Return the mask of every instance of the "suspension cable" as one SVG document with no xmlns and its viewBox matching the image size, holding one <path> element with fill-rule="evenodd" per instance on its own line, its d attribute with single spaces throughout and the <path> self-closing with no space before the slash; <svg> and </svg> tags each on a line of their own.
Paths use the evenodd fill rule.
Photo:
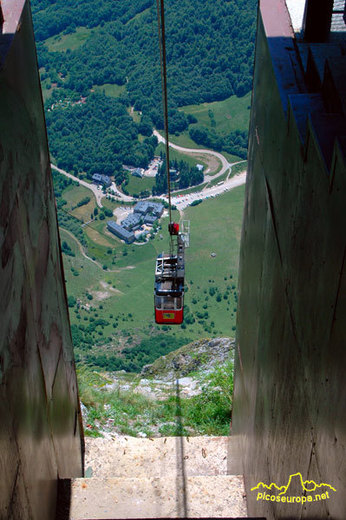
<svg viewBox="0 0 346 520">
<path fill-rule="evenodd" d="M 156 0 L 157 12 L 157 21 L 158 37 L 159 45 L 160 67 L 161 89 L 162 103 L 162 107 L 164 107 L 165 103 L 164 97 L 165 87 L 164 80 L 163 59 L 162 41 L 161 32 L 161 26 L 160 5 L 160 0 Z"/>
<path fill-rule="evenodd" d="M 164 0 L 156 0 L 157 8 L 159 37 L 160 57 L 161 78 L 162 88 L 163 109 L 164 113 L 165 140 L 166 154 L 166 163 L 167 185 L 169 212 L 169 224 L 173 223 L 172 222 L 171 193 L 170 171 L 169 148 L 168 110 L 167 83 L 166 47 L 165 40 L 165 27 L 164 4 Z M 173 239 L 171 234 L 171 250 L 173 247 Z"/>
</svg>

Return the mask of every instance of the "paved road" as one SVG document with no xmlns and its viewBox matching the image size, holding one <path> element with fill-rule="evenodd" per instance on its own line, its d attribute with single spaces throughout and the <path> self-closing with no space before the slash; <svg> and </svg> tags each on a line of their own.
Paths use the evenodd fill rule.
<svg viewBox="0 0 346 520">
<path fill-rule="evenodd" d="M 169 146 L 175 149 L 184 153 L 193 154 L 205 154 L 214 156 L 221 162 L 222 166 L 221 170 L 213 176 L 205 175 L 203 179 L 207 182 L 214 179 L 222 175 L 230 168 L 232 164 L 228 162 L 226 158 L 221 154 L 212 150 L 204 149 L 194 149 L 182 147 L 171 142 L 169 142 Z M 166 142 L 165 138 L 156 130 L 154 130 L 153 133 L 157 138 L 159 142 L 164 143 Z"/>
<path fill-rule="evenodd" d="M 219 185 L 210 187 L 203 190 L 199 192 L 195 192 L 187 195 L 180 196 L 176 195 L 172 197 L 172 203 L 176 206 L 179 211 L 182 211 L 194 201 L 197 200 L 202 200 L 214 197 L 239 186 L 245 184 L 246 180 L 246 172 L 244 172 L 231 178 Z"/>
<path fill-rule="evenodd" d="M 88 183 L 61 169 L 52 164 L 51 163 L 51 168 L 68 177 L 77 182 L 81 185 L 89 189 L 94 193 L 96 200 L 97 205 L 101 208 L 103 207 L 101 200 L 105 195 L 102 191 L 102 189 L 99 189 L 96 185 Z"/>
<path fill-rule="evenodd" d="M 181 212 L 195 200 L 212 198 L 238 186 L 246 183 L 246 171 L 229 179 L 227 179 L 219 185 L 204 188 L 200 191 L 185 195 L 179 196 L 179 193 L 174 193 L 172 197 L 172 202 L 177 208 Z M 209 180 L 214 180 L 230 168 L 236 163 L 230 164 L 223 155 L 210 150 L 190 149 L 184 148 L 170 143 L 172 147 L 185 152 L 198 153 L 202 152 L 217 156 L 223 162 L 222 170 L 217 174 L 209 178 Z M 101 199 L 106 195 L 96 186 L 83 181 L 63 170 L 51 165 L 52 168 L 56 170 L 79 183 L 92 191 L 95 195 L 98 206 L 102 207 Z M 111 188 L 115 193 L 117 197 L 126 202 L 137 200 L 131 196 L 126 195 L 119 190 L 113 181 Z M 167 196 L 161 195 L 162 196 L 150 197 L 140 200 L 148 200 L 154 198 L 159 198 L 168 202 Z M 165 142 L 164 138 L 154 130 L 155 134 L 161 142 Z M 209 176 L 205 176 L 206 181 Z"/>
<path fill-rule="evenodd" d="M 120 199 L 126 202 L 130 202 L 134 200 L 135 199 L 131 196 L 129 196 L 120 191 L 114 182 L 113 182 L 111 186 L 111 191 L 112 189 L 115 193 L 117 197 L 122 198 Z"/>
</svg>

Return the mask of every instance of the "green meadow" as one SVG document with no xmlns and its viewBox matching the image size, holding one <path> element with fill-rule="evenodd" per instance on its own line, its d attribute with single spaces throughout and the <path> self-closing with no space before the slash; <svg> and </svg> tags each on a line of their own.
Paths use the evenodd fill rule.
<svg viewBox="0 0 346 520">
<path fill-rule="evenodd" d="M 242 97 L 232 96 L 224 100 L 210 103 L 203 103 L 199 105 L 188 105 L 180 108 L 186 115 L 190 114 L 196 117 L 198 124 L 208 127 L 211 131 L 214 128 L 218 134 L 225 135 L 238 129 L 241 130 L 248 130 L 251 96 L 250 92 Z"/>
<path fill-rule="evenodd" d="M 140 192 L 145 190 L 149 190 L 150 194 L 152 189 L 155 184 L 155 178 L 153 177 L 146 177 L 140 178 L 129 174 L 129 179 L 127 185 L 126 183 L 126 188 L 127 192 L 131 195 L 139 194 Z"/>
<path fill-rule="evenodd" d="M 75 31 L 69 34 L 59 34 L 55 36 L 49 38 L 45 40 L 45 44 L 50 52 L 64 52 L 69 49 L 70 50 L 74 50 L 81 46 L 89 37 L 93 31 L 97 31 L 97 28 L 90 29 L 85 27 L 77 27 Z"/>
<path fill-rule="evenodd" d="M 69 254 L 63 253 L 63 257 L 67 292 L 69 299 L 71 324 L 87 329 L 90 324 L 100 323 L 91 333 L 92 348 L 115 351 L 128 342 L 136 344 L 146 338 L 163 334 L 178 338 L 182 336 L 188 340 L 217 336 L 234 336 L 237 301 L 237 284 L 239 247 L 243 209 L 244 185 L 213 199 L 204 200 L 200 205 L 186 209 L 183 218 L 190 220 L 191 227 L 190 246 L 186 251 L 186 274 L 185 323 L 181 326 L 159 326 L 154 323 L 153 302 L 154 271 L 156 255 L 169 249 L 169 239 L 167 231 L 168 218 L 161 218 L 159 232 L 147 243 L 126 245 L 106 230 L 107 216 L 103 221 L 98 218 L 83 228 L 85 233 L 87 247 L 83 248 L 71 231 L 60 228 L 61 239 L 70 249 Z M 62 195 L 72 208 L 76 201 L 84 198 L 85 194 L 81 187 L 74 187 Z M 85 205 L 78 209 L 86 208 L 84 218 L 95 204 L 92 200 L 90 208 Z M 174 211 L 173 219 L 179 220 L 179 213 Z"/>
<path fill-rule="evenodd" d="M 119 97 L 122 93 L 126 92 L 126 87 L 125 85 L 121 85 L 106 83 L 108 84 L 98 85 L 94 85 L 93 88 L 94 91 L 100 92 L 110 97 L 114 97 L 115 98 Z"/>
</svg>

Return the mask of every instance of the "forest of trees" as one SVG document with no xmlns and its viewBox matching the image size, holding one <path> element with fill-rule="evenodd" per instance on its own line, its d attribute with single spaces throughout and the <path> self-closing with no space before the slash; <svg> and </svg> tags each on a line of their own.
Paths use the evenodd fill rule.
<svg viewBox="0 0 346 520">
<path fill-rule="evenodd" d="M 121 161 L 141 167 L 151 158 L 153 141 L 138 142 L 138 133 L 149 138 L 153 126 L 162 129 L 161 86 L 155 5 L 154 0 L 78 0 L 31 0 L 42 78 L 54 83 L 55 88 L 49 106 L 59 99 L 75 103 L 83 96 L 86 100 L 84 105 L 65 106 L 46 113 L 51 150 L 60 166 L 76 170 L 82 169 L 91 174 L 94 168 L 101 173 L 119 173 Z M 256 8 L 257 0 L 216 0 L 212 2 L 180 0 L 166 0 L 166 27 L 170 133 L 178 133 L 187 129 L 192 119 L 176 109 L 183 105 L 222 100 L 234 94 L 241 96 L 251 90 Z M 52 53 L 44 42 L 48 37 L 73 33 L 77 27 L 85 27 L 91 30 L 85 42 L 73 50 Z M 115 100 L 91 93 L 92 87 L 108 83 L 125 86 L 123 93 Z M 234 154 L 235 146 L 243 148 L 243 135 L 225 137 L 221 148 Z M 125 112 L 130 105 L 143 113 L 141 123 L 135 124 Z M 220 145 L 210 136 L 202 136 L 203 143 L 217 149 Z"/>
<path fill-rule="evenodd" d="M 171 160 L 170 163 L 170 168 L 179 172 L 178 180 L 173 184 L 173 188 L 185 189 L 186 188 L 197 185 L 203 182 L 204 178 L 203 172 L 195 167 L 191 167 L 184 161 Z M 166 157 L 167 156 L 163 155 L 163 161 L 161 165 L 158 170 L 155 180 L 155 185 L 152 190 L 153 195 L 159 195 L 163 193 L 167 193 L 167 185 L 166 162 Z"/>
<path fill-rule="evenodd" d="M 159 357 L 167 354 L 188 343 L 188 338 L 180 336 L 179 338 L 166 334 L 159 342 L 157 336 L 151 338 L 143 339 L 139 345 L 124 348 L 120 355 L 107 355 L 103 353 L 88 352 L 95 342 L 92 335 L 97 329 L 107 324 L 106 320 L 99 319 L 94 321 L 87 325 L 71 325 L 71 331 L 74 344 L 81 346 L 75 351 L 76 362 L 82 362 L 93 367 L 98 367 L 109 371 L 124 370 L 128 372 L 140 372 L 143 367 L 147 364 L 153 363 Z"/>
<path fill-rule="evenodd" d="M 138 126 L 129 115 L 123 102 L 117 99 L 110 98 L 100 93 L 92 93 L 88 98 L 88 103 L 75 104 L 65 107 L 58 107 L 47 112 L 46 117 L 50 141 L 50 149 L 53 156 L 58 158 L 58 163 L 60 167 L 71 172 L 80 172 L 84 171 L 90 176 L 95 173 L 103 173 L 107 175 L 114 175 L 119 183 L 124 179 L 123 163 L 129 164 L 140 167 L 146 167 L 148 163 L 154 156 L 157 140 L 155 136 L 145 138 L 142 143 L 138 141 Z"/>
<path fill-rule="evenodd" d="M 231 133 L 224 137 L 219 135 L 214 131 L 202 126 L 193 126 L 189 131 L 190 136 L 196 143 L 220 152 L 222 150 L 240 157 L 245 160 L 247 156 L 247 149 L 248 137 L 247 132 L 238 130 Z"/>
</svg>

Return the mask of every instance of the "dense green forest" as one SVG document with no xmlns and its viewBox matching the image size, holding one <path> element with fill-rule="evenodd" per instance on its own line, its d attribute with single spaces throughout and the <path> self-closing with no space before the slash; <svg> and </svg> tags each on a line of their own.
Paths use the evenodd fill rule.
<svg viewBox="0 0 346 520">
<path fill-rule="evenodd" d="M 153 363 L 158 357 L 165 355 L 188 343 L 188 338 L 182 336 L 178 338 L 167 334 L 159 342 L 157 336 L 143 340 L 137 345 L 132 345 L 123 349 L 119 354 L 107 354 L 103 351 L 97 353 L 91 348 L 95 343 L 92 334 L 101 329 L 108 324 L 107 320 L 101 319 L 92 320 L 88 325 L 72 325 L 71 329 L 74 344 L 81 346 L 76 355 L 76 362 L 82 362 L 90 366 L 106 369 L 110 371 L 123 370 L 130 372 L 140 372 L 143 367 L 147 364 Z M 114 323 L 115 329 L 118 323 L 116 319 Z"/>
<path fill-rule="evenodd" d="M 101 93 L 91 93 L 86 103 L 72 104 L 68 108 L 60 107 L 47 111 L 46 117 L 50 140 L 50 147 L 52 155 L 59 158 L 59 166 L 70 171 L 80 172 L 85 171 L 91 175 L 100 172 L 109 175 L 115 175 L 118 182 L 124 181 L 123 163 L 131 164 L 140 167 L 146 167 L 148 163 L 154 156 L 154 152 L 157 145 L 157 138 L 153 136 L 145 138 L 142 142 L 138 142 L 138 126 L 127 112 L 124 104 L 116 99 L 110 98 Z"/>
<path fill-rule="evenodd" d="M 190 186 L 194 186 L 199 184 L 203 182 L 204 177 L 203 172 L 195 167 L 191 167 L 184 161 L 180 161 L 174 160 L 170 162 L 170 168 L 179 172 L 179 177 L 177 182 L 172 183 L 174 189 L 184 189 Z M 153 195 L 159 195 L 167 192 L 166 158 L 163 154 L 163 161 L 161 165 L 158 170 L 155 180 L 155 185 L 152 191 Z"/>
<path fill-rule="evenodd" d="M 53 3 L 42 0 L 33 0 L 36 38 L 41 42 L 45 39 L 61 32 L 73 32 L 77 25 L 91 28 L 101 25 L 78 49 L 64 53 L 49 52 L 43 44 L 39 46 L 40 62 L 48 74 L 52 70 L 67 77 L 65 86 L 86 95 L 93 85 L 102 85 L 106 83 L 127 84 L 129 101 L 138 109 L 150 109 L 157 126 L 161 120 L 161 103 L 159 64 L 155 5 L 153 1 L 139 0 L 134 1 L 82 0 L 77 4 L 72 0 L 58 0 Z M 212 2 L 196 0 L 192 3 L 187 0 L 168 0 L 166 4 L 166 30 L 168 73 L 168 83 L 171 106 L 178 106 L 224 99 L 232 94 L 243 95 L 251 89 L 252 58 L 254 47 L 255 0 L 216 0 Z M 141 18 L 134 16 L 142 12 Z"/>
<path fill-rule="evenodd" d="M 223 137 L 205 127 L 201 126 L 193 126 L 189 131 L 190 137 L 198 144 L 200 144 L 206 147 L 220 152 L 225 151 L 231 154 L 237 155 L 243 159 L 246 159 L 247 155 L 247 143 L 248 139 L 247 132 L 238 130 L 229 134 L 225 137 Z"/>
<path fill-rule="evenodd" d="M 52 94 L 46 102 L 47 122 L 51 151 L 60 166 L 75 171 L 97 172 L 120 175 L 122 161 L 141 167 L 151 158 L 155 142 L 149 139 L 153 125 L 162 130 L 161 86 L 155 3 L 151 0 L 81 0 L 77 3 L 73 0 L 32 0 L 33 17 L 42 79 Z M 170 133 L 179 133 L 189 128 L 192 133 L 203 134 L 200 143 L 238 155 L 243 148 L 245 136 L 227 136 L 217 143 L 211 134 L 206 137 L 204 128 L 194 128 L 195 119 L 176 109 L 181 106 L 225 99 L 234 94 L 241 96 L 251 90 L 256 6 L 256 0 L 216 0 L 212 2 L 179 0 L 166 0 L 166 32 L 167 48 Z M 57 35 L 72 36 L 82 27 L 88 32 L 80 44 L 57 50 L 50 40 Z M 106 84 L 122 86 L 116 99 L 92 91 Z M 142 113 L 139 122 L 132 119 L 127 110 L 131 106 Z"/>
</svg>

